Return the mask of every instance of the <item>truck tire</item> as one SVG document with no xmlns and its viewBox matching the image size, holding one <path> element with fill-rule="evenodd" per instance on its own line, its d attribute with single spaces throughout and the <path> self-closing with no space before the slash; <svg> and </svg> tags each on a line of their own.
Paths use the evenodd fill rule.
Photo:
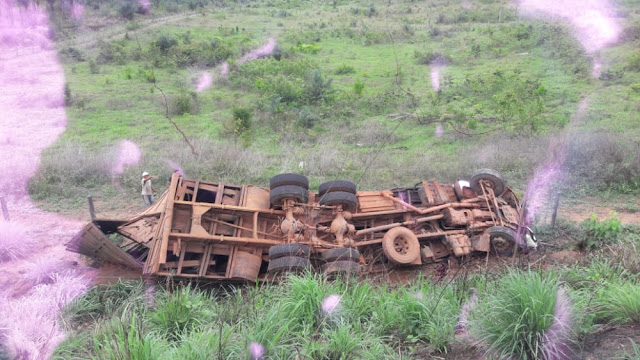
<svg viewBox="0 0 640 360">
<path fill-rule="evenodd" d="M 327 263 L 337 261 L 347 261 L 358 262 L 360 258 L 360 254 L 357 250 L 350 248 L 336 248 L 332 249 L 326 250 L 321 254 L 322 257 Z"/>
<path fill-rule="evenodd" d="M 357 207 L 357 198 L 355 194 L 347 192 L 339 191 L 334 192 L 330 192 L 326 193 L 320 198 L 319 203 L 321 205 L 333 206 L 342 205 L 343 210 L 351 212 L 355 211 Z"/>
<path fill-rule="evenodd" d="M 481 169 L 474 174 L 470 180 L 470 187 L 476 194 L 481 195 L 482 193 L 482 189 L 479 182 L 483 181 L 490 187 L 493 189 L 495 196 L 500 196 L 506 189 L 504 180 L 500 173 L 494 170 L 490 169 Z"/>
<path fill-rule="evenodd" d="M 293 185 L 285 185 L 274 188 L 270 191 L 270 201 L 273 206 L 282 205 L 282 201 L 285 199 L 290 198 L 294 199 L 299 202 L 304 203 L 308 203 L 308 190 L 302 187 Z"/>
<path fill-rule="evenodd" d="M 311 267 L 311 264 L 308 258 L 305 258 L 293 256 L 280 257 L 280 258 L 269 261 L 267 272 L 271 273 L 278 272 L 286 272 L 290 271 L 293 272 L 303 270 Z"/>
<path fill-rule="evenodd" d="M 318 189 L 319 195 L 321 196 L 329 192 L 335 192 L 340 191 L 355 194 L 356 192 L 356 185 L 352 182 L 344 180 L 336 180 L 332 181 L 328 181 L 321 184 Z"/>
<path fill-rule="evenodd" d="M 513 229 L 501 226 L 494 226 L 488 229 L 490 239 L 490 246 L 491 252 L 499 256 L 512 256 L 516 245 L 517 233 Z"/>
<path fill-rule="evenodd" d="M 270 260 L 272 260 L 287 256 L 292 256 L 304 258 L 308 258 L 310 253 L 309 246 L 302 244 L 291 243 L 289 244 L 280 244 L 270 247 L 269 252 L 269 256 Z"/>
<path fill-rule="evenodd" d="M 303 175 L 292 173 L 286 173 L 280 174 L 275 176 L 270 179 L 270 189 L 272 190 L 275 188 L 283 186 L 288 185 L 298 186 L 308 190 L 309 186 L 309 182 L 307 178 Z"/>
<path fill-rule="evenodd" d="M 384 236 L 382 242 L 382 248 L 385 255 L 389 261 L 398 264 L 409 264 L 416 260 L 420 255 L 420 245 L 417 236 L 409 229 L 405 227 L 396 227 L 387 231 Z"/>
</svg>

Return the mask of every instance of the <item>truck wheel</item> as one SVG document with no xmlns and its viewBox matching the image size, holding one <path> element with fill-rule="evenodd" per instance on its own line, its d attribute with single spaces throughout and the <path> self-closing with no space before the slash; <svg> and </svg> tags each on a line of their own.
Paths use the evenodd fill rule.
<svg viewBox="0 0 640 360">
<path fill-rule="evenodd" d="M 272 190 L 275 188 L 283 186 L 288 185 L 298 186 L 308 190 L 309 186 L 309 182 L 307 178 L 303 175 L 292 173 L 286 173 L 280 174 L 275 176 L 270 179 L 270 189 Z"/>
<path fill-rule="evenodd" d="M 344 274 L 348 275 L 353 274 L 358 274 L 360 271 L 360 266 L 357 262 L 349 261 L 335 261 L 322 265 L 322 270 L 325 275 L 333 275 Z"/>
<path fill-rule="evenodd" d="M 282 272 L 291 272 L 300 271 L 311 267 L 311 264 L 308 258 L 305 258 L 293 256 L 280 257 L 280 258 L 269 261 L 267 272 L 271 273 Z"/>
<path fill-rule="evenodd" d="M 360 258 L 360 254 L 357 250 L 349 248 L 336 248 L 327 250 L 321 253 L 322 257 L 327 263 L 335 261 L 347 261 L 358 262 Z"/>
<path fill-rule="evenodd" d="M 355 211 L 357 207 L 357 198 L 355 194 L 347 192 L 341 191 L 334 192 L 330 192 L 326 193 L 320 198 L 319 203 L 321 205 L 333 206 L 342 205 L 343 210 L 351 212 Z"/>
<path fill-rule="evenodd" d="M 282 200 L 289 198 L 294 199 L 299 202 L 304 203 L 308 202 L 308 190 L 302 187 L 293 185 L 286 185 L 273 188 L 270 192 L 270 201 L 272 205 L 282 205 Z"/>
<path fill-rule="evenodd" d="M 512 256 L 514 251 L 517 237 L 517 233 L 513 229 L 501 226 L 494 226 L 488 229 L 490 237 L 490 243 L 491 251 L 499 256 Z"/>
<path fill-rule="evenodd" d="M 391 262 L 398 264 L 409 264 L 416 260 L 420 254 L 420 245 L 417 237 L 410 229 L 403 227 L 396 227 L 387 231 L 384 236 L 382 242 L 382 248 L 385 255 Z"/>
<path fill-rule="evenodd" d="M 504 192 L 505 188 L 505 182 L 501 174 L 494 170 L 488 169 L 481 169 L 474 174 L 470 180 L 470 186 L 473 191 L 477 194 L 482 194 L 482 189 L 480 185 L 481 181 L 487 186 L 493 189 L 495 196 L 500 196 Z"/>
<path fill-rule="evenodd" d="M 310 253 L 309 246 L 302 244 L 290 243 L 292 244 L 280 244 L 270 247 L 269 252 L 269 256 L 270 260 L 272 260 L 287 256 L 292 256 L 304 258 L 308 258 Z"/>
<path fill-rule="evenodd" d="M 321 184 L 318 189 L 320 197 L 326 193 L 340 191 L 355 194 L 356 192 L 356 185 L 352 182 L 344 180 L 336 180 L 332 181 L 328 181 Z"/>
</svg>

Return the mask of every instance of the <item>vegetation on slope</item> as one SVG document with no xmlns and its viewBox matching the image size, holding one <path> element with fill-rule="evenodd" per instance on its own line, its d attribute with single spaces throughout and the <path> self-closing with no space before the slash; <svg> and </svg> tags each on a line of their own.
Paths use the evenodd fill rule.
<svg viewBox="0 0 640 360">
<path fill-rule="evenodd" d="M 563 138 L 556 133 L 571 123 L 575 129 L 567 147 L 567 164 L 574 189 L 610 189 L 637 192 L 640 163 L 637 153 L 638 142 L 630 130 L 637 129 L 639 67 L 632 51 L 638 40 L 637 11 L 633 4 L 619 4 L 629 9 L 621 42 L 599 54 L 606 66 L 599 80 L 591 77 L 593 56 L 585 52 L 565 25 L 523 18 L 509 2 L 498 0 L 475 3 L 465 8 L 447 1 L 427 2 L 310 2 L 306 1 L 234 2 L 178 2 L 159 0 L 148 13 L 141 10 L 129 17 L 117 3 L 87 2 L 84 19 L 73 21 L 62 11 L 53 10 L 60 24 L 59 47 L 67 75 L 68 130 L 44 155 L 41 169 L 30 185 L 30 194 L 43 205 L 58 210 L 77 209 L 88 192 L 114 203 L 129 202 L 136 194 L 139 172 L 146 169 L 167 178 L 172 170 L 169 161 L 179 165 L 191 177 L 263 185 L 276 173 L 297 170 L 301 161 L 313 184 L 337 177 L 356 181 L 363 188 L 379 188 L 412 184 L 419 179 L 434 177 L 447 181 L 470 175 L 476 168 L 489 167 L 502 171 L 516 189 L 523 190 L 534 169 L 544 160 L 549 148 Z M 119 140 L 130 139 L 143 148 L 143 162 L 113 179 L 110 172 Z M 278 43 L 270 56 L 243 63 L 242 57 L 266 43 L 270 37 Z M 213 75 L 213 86 L 201 92 L 194 91 L 203 70 Z M 439 91 L 432 88 L 429 72 L 436 67 L 441 71 Z M 165 117 L 167 109 L 172 120 L 183 130 L 197 156 Z M 103 36 L 86 29 L 95 24 L 112 24 Z M 577 120 L 575 114 L 581 101 L 587 101 L 586 111 Z M 228 78 L 221 75 L 222 62 L 230 64 Z M 241 121 L 234 115 L 239 110 L 249 114 Z"/>
</svg>

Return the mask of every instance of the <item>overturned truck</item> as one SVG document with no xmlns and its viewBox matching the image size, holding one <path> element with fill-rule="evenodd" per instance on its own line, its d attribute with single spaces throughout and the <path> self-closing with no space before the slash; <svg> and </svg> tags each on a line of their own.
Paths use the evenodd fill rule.
<svg viewBox="0 0 640 360">
<path fill-rule="evenodd" d="M 465 257 L 475 253 L 511 256 L 519 249 L 534 244 L 530 230 L 521 226 L 520 202 L 498 173 L 489 169 L 479 171 L 470 180 L 443 185 L 434 180 L 420 182 L 413 187 L 378 191 L 357 191 L 355 183 L 342 180 L 329 181 L 320 185 L 317 192 L 309 191 L 308 178 L 298 174 L 281 174 L 271 178 L 269 189 L 248 185 L 236 185 L 187 179 L 173 173 L 169 188 L 152 207 L 128 219 L 95 219 L 67 244 L 67 249 L 95 258 L 139 269 L 146 275 L 206 279 L 216 281 L 267 280 L 282 272 L 314 269 L 327 274 L 374 272 L 396 267 L 410 267 L 440 261 L 450 256 Z M 122 236 L 118 244 L 106 236 L 116 233 Z"/>
</svg>

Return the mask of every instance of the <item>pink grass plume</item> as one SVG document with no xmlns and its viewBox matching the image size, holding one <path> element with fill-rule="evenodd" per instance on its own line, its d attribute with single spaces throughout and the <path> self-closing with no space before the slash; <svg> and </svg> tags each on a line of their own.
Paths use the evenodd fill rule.
<svg viewBox="0 0 640 360">
<path fill-rule="evenodd" d="M 251 342 L 249 346 L 249 350 L 250 354 L 252 360 L 259 360 L 264 359 L 265 350 L 264 346 L 256 342 Z"/>
<path fill-rule="evenodd" d="M 196 91 L 197 92 L 199 93 L 209 88 L 212 84 L 212 76 L 207 72 L 202 72 L 198 80 Z"/>
<path fill-rule="evenodd" d="M 266 44 L 255 50 L 245 55 L 238 60 L 237 64 L 240 65 L 249 61 L 264 57 L 272 54 L 276 46 L 276 42 L 274 38 L 269 38 Z"/>
<path fill-rule="evenodd" d="M 229 73 L 229 65 L 226 61 L 222 63 L 220 67 L 220 74 L 222 78 L 227 78 Z"/>
<path fill-rule="evenodd" d="M 572 353 L 570 344 L 572 333 L 572 316 L 573 314 L 571 301 L 562 288 L 557 290 L 554 314 L 554 319 L 551 325 L 544 334 L 542 342 L 544 359 L 551 360 L 567 360 L 571 358 Z"/>
<path fill-rule="evenodd" d="M 324 314 L 329 315 L 336 311 L 339 308 L 340 304 L 341 298 L 338 294 L 334 294 L 329 296 L 323 300 L 321 305 L 321 309 Z"/>
<path fill-rule="evenodd" d="M 141 160 L 142 154 L 138 146 L 134 143 L 128 140 L 123 140 L 119 145 L 115 164 L 112 169 L 112 175 L 116 176 L 122 174 L 125 167 L 138 164 Z"/>
</svg>

